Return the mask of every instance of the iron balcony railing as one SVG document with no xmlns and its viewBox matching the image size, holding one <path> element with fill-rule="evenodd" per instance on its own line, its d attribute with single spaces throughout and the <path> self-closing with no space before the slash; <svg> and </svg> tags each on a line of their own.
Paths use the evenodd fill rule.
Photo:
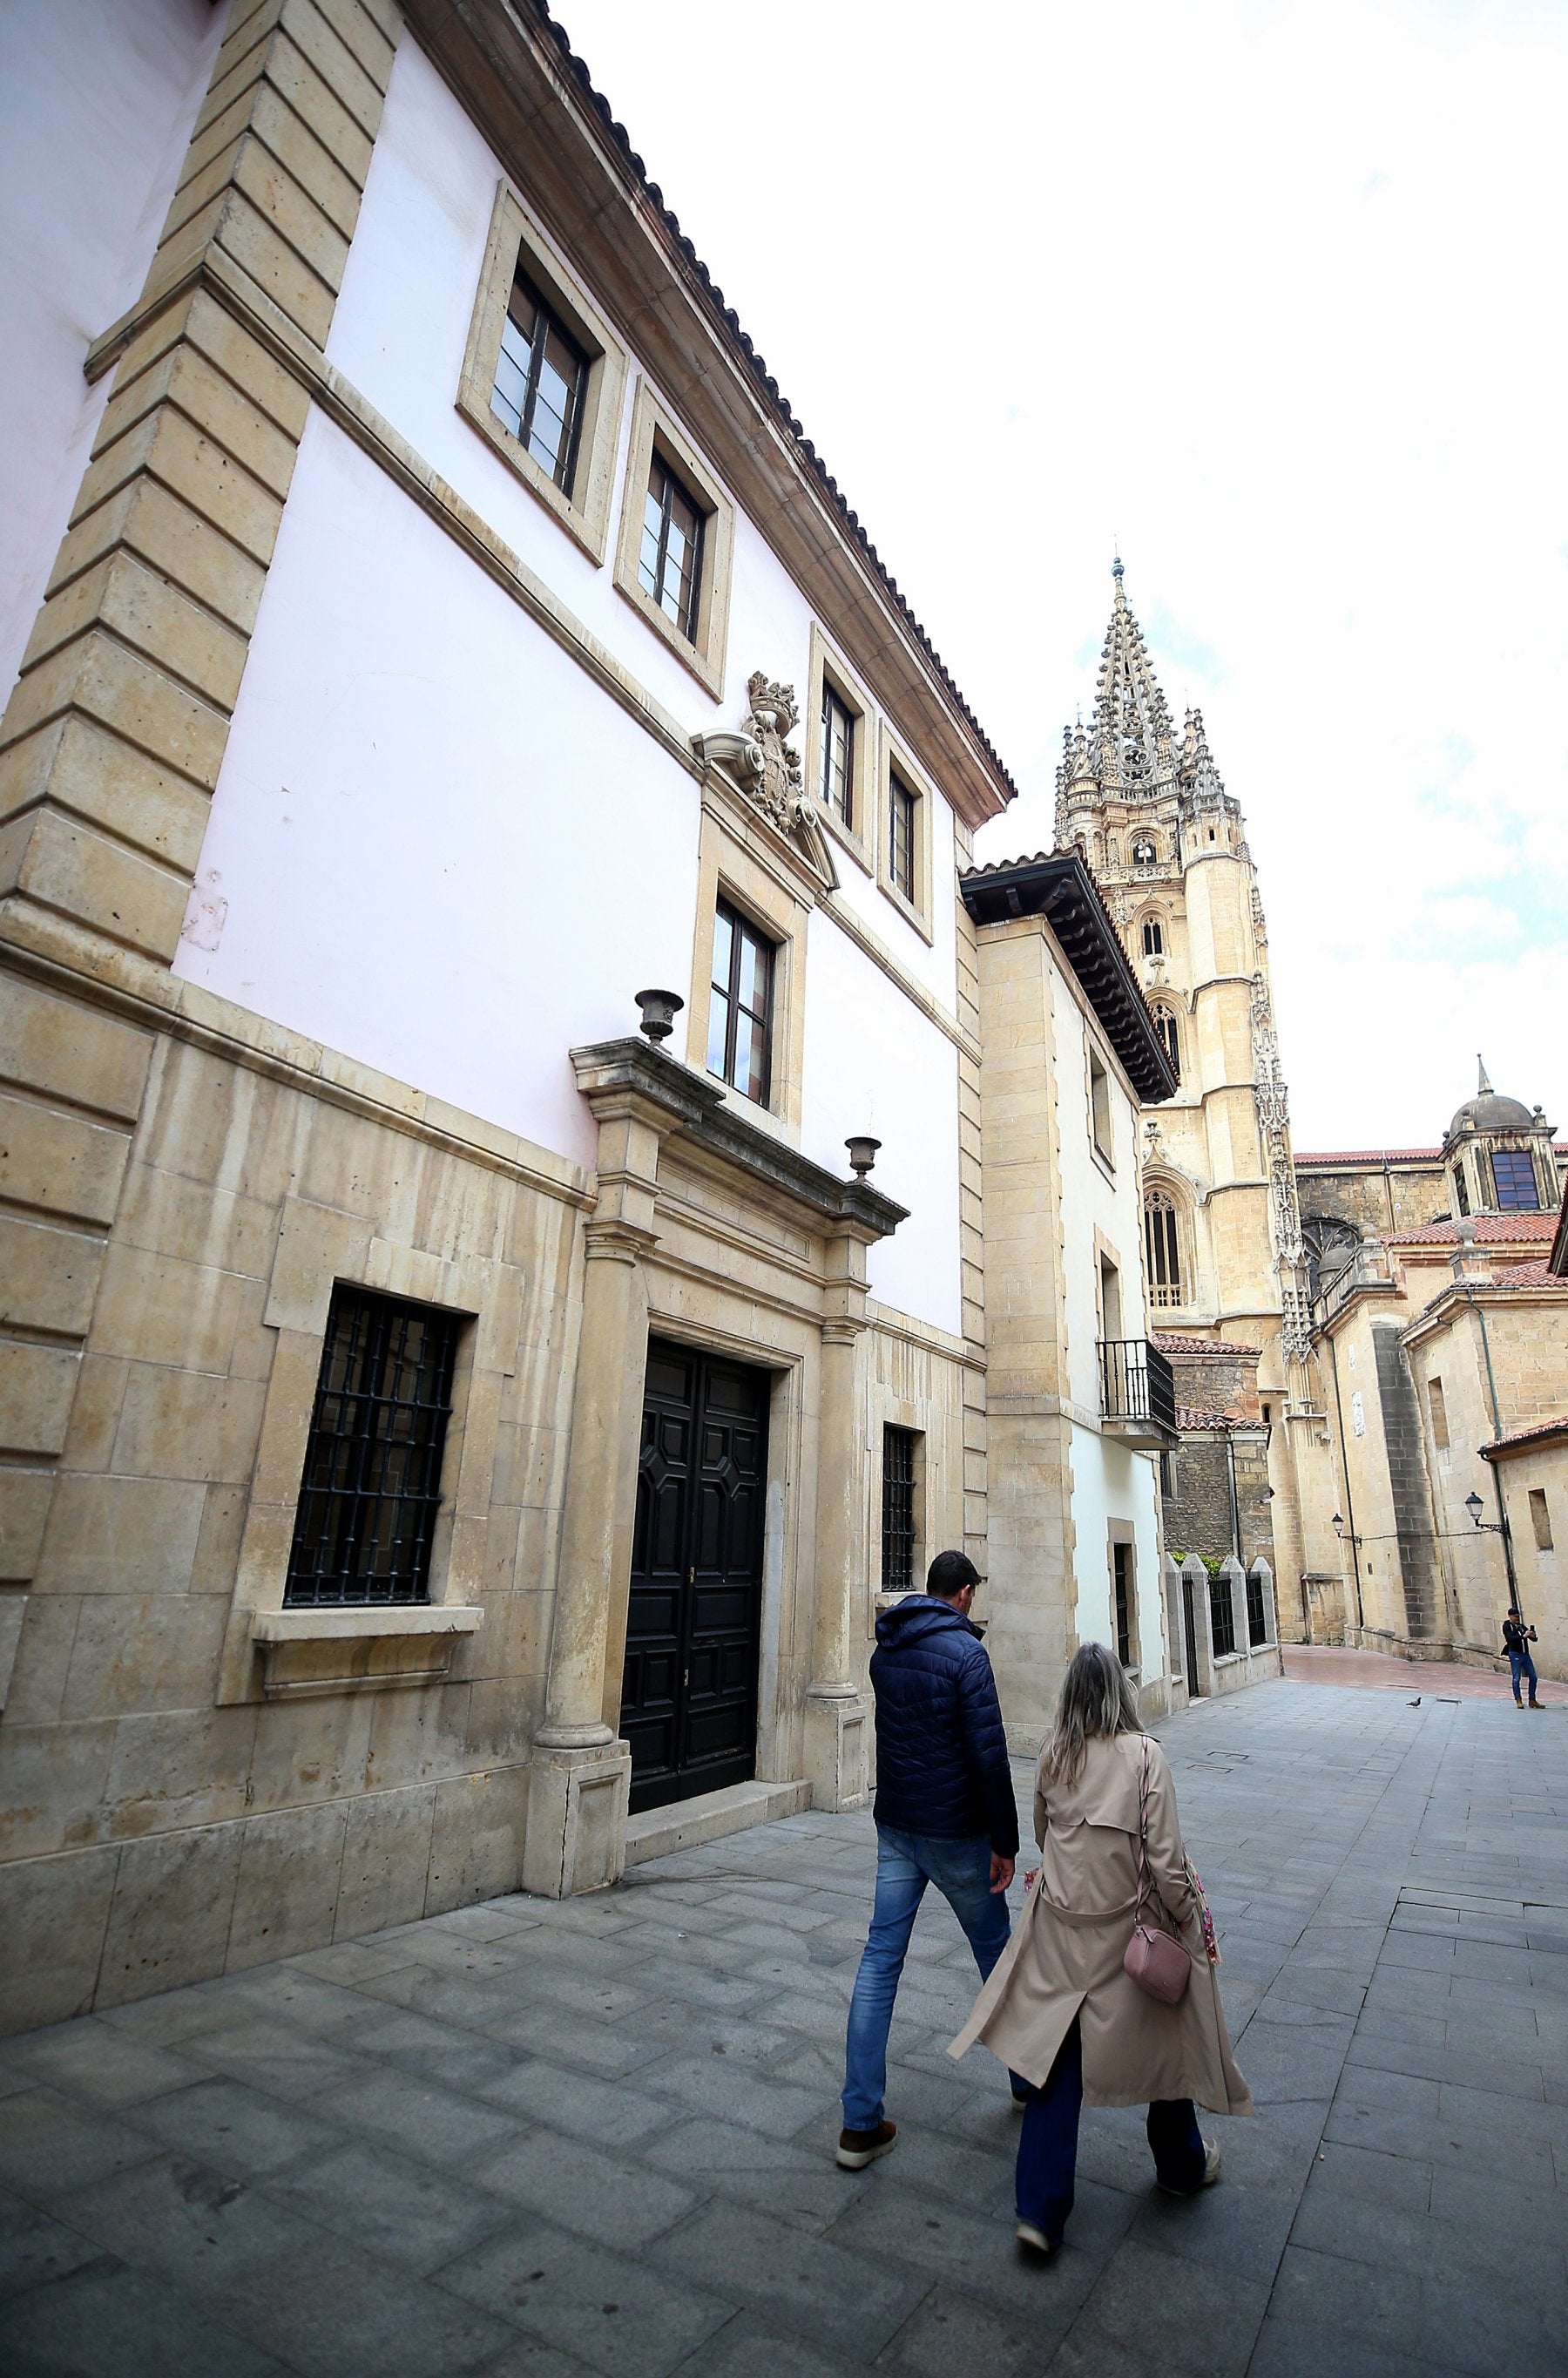
<svg viewBox="0 0 1568 2378">
<path fill-rule="evenodd" d="M 1174 1373 L 1169 1359 L 1144 1339 L 1098 1340 L 1102 1416 L 1109 1420 L 1152 1423 L 1177 1434 Z"/>
</svg>

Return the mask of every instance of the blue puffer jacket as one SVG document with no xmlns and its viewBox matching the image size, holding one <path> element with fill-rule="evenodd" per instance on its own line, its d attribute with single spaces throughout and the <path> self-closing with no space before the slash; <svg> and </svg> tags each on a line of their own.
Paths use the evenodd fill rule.
<svg viewBox="0 0 1568 2378">
<path fill-rule="evenodd" d="M 869 1673 L 876 1698 L 878 1785 L 874 1813 L 878 1822 L 904 1832 L 950 1838 L 987 1835 L 995 1852 L 1015 1857 L 1019 1842 L 1017 1813 L 1006 1741 L 992 1671 L 977 1627 L 940 1596 L 913 1594 L 879 1617 Z"/>
</svg>

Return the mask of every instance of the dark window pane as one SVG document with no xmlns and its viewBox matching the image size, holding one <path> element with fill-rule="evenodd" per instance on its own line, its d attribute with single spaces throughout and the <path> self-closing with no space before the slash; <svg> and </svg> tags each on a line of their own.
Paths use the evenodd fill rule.
<svg viewBox="0 0 1568 2378">
<path fill-rule="evenodd" d="M 888 1424 L 883 1431 L 882 1519 L 882 1591 L 907 1592 L 914 1585 L 915 1526 L 915 1467 L 916 1432 Z"/>
<path fill-rule="evenodd" d="M 707 1063 L 711 1073 L 763 1104 L 769 1094 L 772 947 L 723 900 L 716 912 Z"/>
<path fill-rule="evenodd" d="M 890 774 L 889 871 L 892 882 L 904 897 L 913 901 L 916 797 L 894 772 Z"/>
<path fill-rule="evenodd" d="M 569 494 L 574 472 L 576 431 L 587 379 L 588 360 L 529 282 L 520 273 L 515 282 L 502 338 L 491 407 L 557 483 Z"/>
<path fill-rule="evenodd" d="M 1501 1208 L 1512 1210 L 1538 1210 L 1538 1198 L 1532 1157 L 1527 1150 L 1497 1150 L 1492 1154 L 1491 1163 L 1498 1205 Z"/>
<path fill-rule="evenodd" d="M 426 1601 L 430 1543 L 439 1503 L 439 1470 L 449 1416 L 458 1317 L 341 1287 L 332 1293 L 284 1596 L 286 1607 Z"/>
<path fill-rule="evenodd" d="M 669 468 L 655 454 L 651 466 L 640 562 L 640 581 L 644 589 L 689 640 L 695 638 L 700 594 L 700 557 L 703 514 Z"/>
</svg>

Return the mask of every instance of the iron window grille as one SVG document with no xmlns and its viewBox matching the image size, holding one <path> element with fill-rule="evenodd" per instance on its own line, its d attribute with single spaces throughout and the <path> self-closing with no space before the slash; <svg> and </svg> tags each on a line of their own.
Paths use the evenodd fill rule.
<svg viewBox="0 0 1568 2378">
<path fill-rule="evenodd" d="M 359 1290 L 334 1289 L 325 1337 L 284 1596 L 289 1608 L 426 1603 L 432 1537 L 440 1503 L 439 1478 L 448 1423 L 460 1316 Z"/>
<path fill-rule="evenodd" d="M 1234 1606 L 1229 1576 L 1223 1573 L 1209 1579 L 1213 1648 L 1215 1657 L 1232 1654 L 1236 1651 Z"/>
<path fill-rule="evenodd" d="M 578 438 L 588 372 L 588 359 L 526 276 L 520 271 L 515 279 L 503 330 L 491 408 L 565 494 L 570 496 L 576 467 Z"/>
<path fill-rule="evenodd" d="M 1492 1151 L 1490 1160 L 1498 1207 L 1506 1210 L 1538 1210 L 1539 1201 L 1533 1159 L 1528 1150 L 1500 1150 Z"/>
<path fill-rule="evenodd" d="M 639 566 L 640 584 L 689 642 L 696 642 L 700 605 L 704 514 L 684 485 L 655 450 L 651 462 Z"/>
<path fill-rule="evenodd" d="M 1118 1658 L 1123 1668 L 1133 1665 L 1132 1642 L 1131 1576 L 1131 1547 L 1124 1543 L 1117 1543 L 1112 1546 L 1115 1603 L 1115 1620 Z"/>
<path fill-rule="evenodd" d="M 915 859 L 916 797 L 893 770 L 890 774 L 889 835 L 889 872 L 892 883 L 899 893 L 913 905 L 915 897 Z"/>
<path fill-rule="evenodd" d="M 1262 1576 L 1251 1570 L 1247 1575 L 1246 1591 L 1249 1645 L 1253 1648 L 1263 1645 L 1266 1639 L 1263 1585 Z"/>
<path fill-rule="evenodd" d="M 712 968 L 707 1062 L 709 1073 L 763 1106 L 770 1097 L 774 946 L 723 898 L 716 906 Z"/>
<path fill-rule="evenodd" d="M 856 725 L 855 715 L 825 679 L 823 680 L 818 794 L 825 806 L 849 829 L 855 830 L 853 781 Z"/>
<path fill-rule="evenodd" d="M 1174 1201 L 1165 1192 L 1152 1190 L 1145 1200 L 1144 1219 L 1146 1266 L 1150 1304 L 1156 1309 L 1179 1308 L 1183 1303 L 1179 1226 Z"/>
<path fill-rule="evenodd" d="M 888 1423 L 883 1430 L 882 1492 L 882 1591 L 889 1592 L 906 1592 L 914 1588 L 916 1540 L 915 1489 L 916 1432 Z"/>
</svg>

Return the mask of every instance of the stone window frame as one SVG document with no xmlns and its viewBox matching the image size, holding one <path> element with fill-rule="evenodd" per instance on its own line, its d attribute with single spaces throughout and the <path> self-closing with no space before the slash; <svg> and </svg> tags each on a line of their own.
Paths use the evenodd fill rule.
<svg viewBox="0 0 1568 2378">
<path fill-rule="evenodd" d="M 1131 1658 L 1121 1663 L 1135 1682 L 1141 1680 L 1143 1663 L 1139 1600 L 1139 1586 L 1135 1523 L 1112 1517 L 1107 1522 L 1107 1604 L 1112 1639 L 1110 1647 L 1119 1659 L 1119 1648 L 1116 1642 L 1115 1548 L 1120 1543 L 1129 1552 L 1129 1635 Z"/>
<path fill-rule="evenodd" d="M 879 831 L 878 771 L 876 762 L 878 725 L 876 710 L 864 686 L 815 619 L 811 622 L 807 695 L 804 781 L 814 816 L 867 875 L 875 877 Z M 849 826 L 819 797 L 821 759 L 821 717 L 824 680 L 855 718 L 851 797 L 852 823 Z"/>
<path fill-rule="evenodd" d="M 882 1432 L 889 1424 L 905 1429 L 916 1437 L 915 1529 L 911 1591 L 924 1591 L 926 1573 L 940 1540 L 938 1501 L 941 1461 L 934 1450 L 947 1418 L 946 1408 L 928 1399 L 901 1397 L 892 1387 L 874 1379 L 869 1386 L 868 1404 L 867 1529 L 868 1593 L 866 1623 L 867 1639 L 874 1639 L 877 1616 L 903 1598 L 902 1592 L 883 1592 L 880 1584 L 880 1548 L 882 1537 Z"/>
<path fill-rule="evenodd" d="M 1159 1020 L 1162 1015 L 1169 1018 L 1176 1047 L 1175 1062 L 1179 1090 L 1186 1082 L 1185 1042 L 1180 1013 L 1175 996 L 1163 990 L 1149 1000 L 1150 1010 L 1155 1021 L 1156 1032 L 1163 1041 L 1164 1036 L 1159 1030 Z"/>
<path fill-rule="evenodd" d="M 499 184 L 456 399 L 456 408 L 598 566 L 605 560 L 616 450 L 628 365 L 627 353 L 581 282 L 547 244 L 507 182 Z M 494 411 L 491 402 L 512 285 L 520 264 L 589 359 L 579 425 L 572 492 L 565 491 Z"/>
<path fill-rule="evenodd" d="M 1450 1451 L 1451 1440 L 1444 1391 L 1441 1376 L 1433 1374 L 1427 1378 L 1427 1396 L 1429 1417 L 1434 1447 L 1439 1453 Z"/>
<path fill-rule="evenodd" d="M 439 1682 L 446 1675 L 460 1642 L 478 1631 L 502 1384 L 515 1367 L 522 1309 L 522 1274 L 516 1266 L 475 1255 L 454 1261 L 379 1236 L 371 1221 L 296 1195 L 284 1201 L 262 1321 L 278 1334 L 263 1406 L 255 1470 L 221 1660 L 218 1705 Z M 341 1284 L 437 1307 L 461 1315 L 441 1472 L 442 1507 L 433 1539 L 425 1603 L 286 1608 L 284 1598 L 304 1466 L 333 1289 Z"/>
<path fill-rule="evenodd" d="M 686 1053 L 687 1063 L 705 1081 L 723 1091 L 726 1105 L 796 1143 L 800 1133 L 805 1033 L 805 959 L 808 907 L 796 887 L 755 847 L 742 842 L 719 816 L 705 807 L 699 841 L 699 872 Z M 711 977 L 717 904 L 721 897 L 752 921 L 774 944 L 769 1099 L 764 1106 L 708 1074 L 706 1061 Z"/>
<path fill-rule="evenodd" d="M 933 942 L 931 885 L 932 882 L 933 803 L 939 797 L 928 776 L 915 759 L 909 747 L 889 721 L 884 720 L 880 743 L 878 770 L 877 880 L 882 894 L 928 945 Z M 885 827 L 892 810 L 891 778 L 894 767 L 907 790 L 915 796 L 914 847 L 915 899 L 907 898 L 892 878 Z"/>
<path fill-rule="evenodd" d="M 1136 956 L 1145 962 L 1158 959 L 1169 960 L 1171 953 L 1169 912 L 1157 903 L 1147 903 L 1138 911 L 1133 921 L 1136 939 Z M 1151 924 L 1158 930 L 1160 947 L 1152 951 L 1144 947 L 1144 932 Z"/>
<path fill-rule="evenodd" d="M 1548 1494 L 1544 1487 L 1526 1487 L 1526 1499 L 1531 1523 L 1535 1547 L 1538 1552 L 1554 1552 L 1555 1546 Z"/>
<path fill-rule="evenodd" d="M 717 702 L 723 699 L 736 512 L 734 504 L 645 376 L 639 374 L 621 497 L 621 513 L 613 579 L 618 593 Z M 673 470 L 704 514 L 695 635 L 688 637 L 640 585 L 640 560 L 646 494 L 655 452 Z"/>
</svg>

